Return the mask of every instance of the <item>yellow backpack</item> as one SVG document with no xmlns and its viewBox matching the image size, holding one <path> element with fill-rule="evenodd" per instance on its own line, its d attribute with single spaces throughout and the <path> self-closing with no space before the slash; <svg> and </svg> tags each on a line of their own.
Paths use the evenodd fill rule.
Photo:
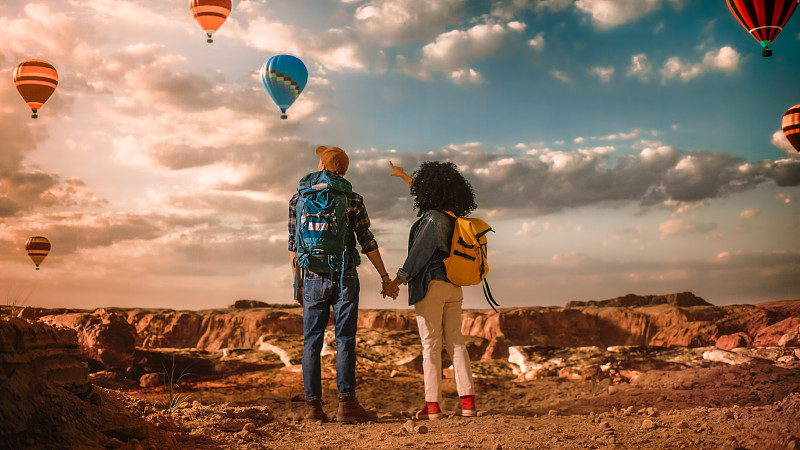
<svg viewBox="0 0 800 450">
<path fill-rule="evenodd" d="M 496 311 L 495 305 L 499 306 L 492 296 L 485 278 L 489 271 L 487 252 L 487 239 L 486 235 L 489 231 L 493 231 L 486 222 L 478 218 L 466 218 L 458 217 L 450 211 L 444 211 L 455 219 L 455 226 L 451 243 L 450 255 L 442 261 L 445 265 L 447 278 L 451 283 L 461 286 L 477 285 L 483 283 L 484 294 L 491 307 Z"/>
</svg>

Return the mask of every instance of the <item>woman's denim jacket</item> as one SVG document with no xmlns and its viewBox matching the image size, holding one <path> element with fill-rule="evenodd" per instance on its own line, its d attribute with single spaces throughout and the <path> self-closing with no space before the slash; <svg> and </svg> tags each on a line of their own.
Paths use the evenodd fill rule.
<svg viewBox="0 0 800 450">
<path fill-rule="evenodd" d="M 408 255 L 402 268 L 398 270 L 397 275 L 401 281 L 409 286 L 409 305 L 413 305 L 425 297 L 431 280 L 437 280 L 448 281 L 443 260 L 449 255 L 454 226 L 452 219 L 446 214 L 437 210 L 427 210 L 411 229 L 409 237 Z"/>
</svg>

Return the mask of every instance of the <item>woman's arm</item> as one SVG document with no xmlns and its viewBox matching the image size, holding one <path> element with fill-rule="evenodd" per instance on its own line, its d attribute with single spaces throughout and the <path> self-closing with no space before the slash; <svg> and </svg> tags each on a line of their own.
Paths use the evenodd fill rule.
<svg viewBox="0 0 800 450">
<path fill-rule="evenodd" d="M 406 182 L 408 186 L 411 186 L 413 180 L 410 176 L 406 174 L 403 168 L 399 166 L 395 166 L 390 160 L 389 162 L 393 172 L 389 175 L 401 178 L 402 180 Z"/>
</svg>

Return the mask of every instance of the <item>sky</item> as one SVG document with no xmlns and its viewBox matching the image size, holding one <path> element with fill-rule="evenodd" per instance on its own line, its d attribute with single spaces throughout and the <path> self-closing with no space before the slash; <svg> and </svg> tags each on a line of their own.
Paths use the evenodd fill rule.
<svg viewBox="0 0 800 450">
<path fill-rule="evenodd" d="M 561 306 L 572 300 L 601 300 L 629 294 L 654 295 L 690 291 L 718 306 L 800 298 L 800 156 L 780 131 L 783 112 L 800 101 L 800 17 L 792 17 L 771 47 L 775 54 L 768 58 L 720 0 L 234 0 L 231 14 L 208 45 L 185 0 L 8 0 L 0 6 L 0 230 L 0 300 L 7 304 L 68 308 L 131 307 L 186 309 L 224 308 L 240 298 L 290 304 L 292 282 L 287 249 L 288 202 L 302 176 L 317 169 L 316 146 L 340 146 L 351 156 L 347 177 L 364 199 L 383 258 L 392 275 L 405 259 L 408 230 L 417 217 L 405 183 L 390 176 L 389 160 L 411 172 L 426 160 L 452 161 L 475 188 L 478 209 L 472 215 L 490 222 L 488 282 L 502 307 Z M 309 71 L 309 82 L 284 121 L 257 78 L 261 64 L 277 53 L 302 58 Z M 34 120 L 11 80 L 15 65 L 28 58 L 45 59 L 59 70 L 59 87 Z M 367 263 L 360 268 L 361 308 L 407 308 L 407 290 L 395 301 L 381 298 L 378 272 Z M 23 248 L 27 237 L 46 235 L 53 248 L 37 272 Z M 464 308 L 489 308 L 479 287 L 465 287 Z"/>
</svg>

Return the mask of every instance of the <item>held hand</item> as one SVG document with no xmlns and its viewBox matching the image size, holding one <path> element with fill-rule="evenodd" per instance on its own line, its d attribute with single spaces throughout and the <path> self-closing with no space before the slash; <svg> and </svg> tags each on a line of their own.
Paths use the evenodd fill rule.
<svg viewBox="0 0 800 450">
<path fill-rule="evenodd" d="M 399 278 L 394 279 L 384 287 L 387 296 L 388 294 L 394 301 L 399 295 L 400 289 L 399 287 L 402 282 Z"/>
<path fill-rule="evenodd" d="M 388 276 L 381 278 L 382 286 L 381 294 L 384 299 L 388 295 L 389 295 L 386 288 L 390 283 L 391 281 Z"/>
</svg>

